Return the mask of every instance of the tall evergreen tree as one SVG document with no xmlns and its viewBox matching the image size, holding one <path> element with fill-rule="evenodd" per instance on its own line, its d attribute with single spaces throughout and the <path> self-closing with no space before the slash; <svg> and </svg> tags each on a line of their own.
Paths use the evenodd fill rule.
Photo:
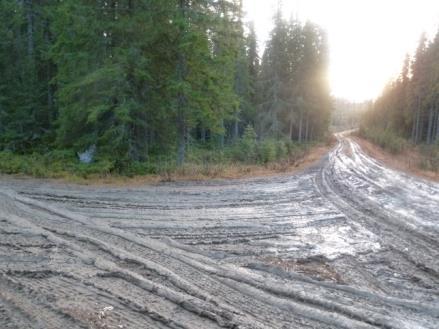
<svg viewBox="0 0 439 329">
<path fill-rule="evenodd" d="M 111 159 L 119 170 L 136 161 L 146 161 L 152 156 L 174 154 L 178 165 L 184 164 L 188 147 L 199 142 L 205 146 L 220 147 L 238 140 L 248 125 L 257 126 L 261 136 L 297 138 L 297 127 L 310 126 L 309 131 L 317 131 L 318 115 L 306 117 L 308 124 L 298 124 L 299 112 L 313 102 L 319 114 L 323 92 L 316 78 L 324 69 L 317 58 L 309 66 L 313 69 L 305 69 L 305 62 L 326 52 L 314 30 L 309 33 L 316 38 L 307 51 L 304 29 L 298 22 L 290 25 L 282 18 L 280 8 L 275 18 L 275 26 L 261 63 L 254 26 L 250 25 L 246 33 L 243 18 L 242 0 L 22 0 L 0 2 L 0 139 L 0 148 L 19 152 L 48 151 L 53 148 L 69 150 L 73 154 L 94 147 L 98 158 Z M 299 133 L 307 138 L 312 138 L 310 133 Z M 311 84 L 315 91 L 310 94 Z"/>
<path fill-rule="evenodd" d="M 50 1 L 39 1 L 28 0 L 24 1 L 0 1 L 0 70 L 1 74 L 0 89 L 1 93 L 0 100 L 0 146 L 9 150 L 22 152 L 38 146 L 43 141 L 48 143 L 53 132 L 52 127 L 54 115 L 51 81 L 53 77 L 52 64 L 48 57 L 48 52 L 51 46 L 50 26 L 51 22 L 48 12 Z"/>
<path fill-rule="evenodd" d="M 422 143 L 431 144 L 439 140 L 439 32 L 434 39 L 429 43 L 424 33 L 421 38 L 414 57 L 411 61 L 407 57 L 404 63 L 400 76 L 389 84 L 385 89 L 381 97 L 377 99 L 372 109 L 365 115 L 363 125 L 366 127 L 373 127 L 391 131 L 400 136 L 409 139 L 415 144 Z"/>
<path fill-rule="evenodd" d="M 283 19 L 280 10 L 276 15 L 274 21 L 275 25 L 263 57 L 260 84 L 262 99 L 260 107 L 261 127 L 261 132 L 266 135 L 278 138 L 284 137 L 302 142 L 317 138 L 327 130 L 331 106 L 326 70 L 328 65 L 326 38 L 324 32 L 316 25 L 308 23 L 303 26 L 298 22 L 293 20 L 288 23 Z"/>
<path fill-rule="evenodd" d="M 255 29 L 253 21 L 248 26 L 249 31 L 246 39 L 247 47 L 247 54 L 248 76 L 248 98 L 248 105 L 242 114 L 243 125 L 246 126 L 250 125 L 255 127 L 256 111 L 256 106 L 259 102 L 258 97 L 258 85 L 260 70 L 260 59 L 259 54 L 258 43 Z"/>
</svg>

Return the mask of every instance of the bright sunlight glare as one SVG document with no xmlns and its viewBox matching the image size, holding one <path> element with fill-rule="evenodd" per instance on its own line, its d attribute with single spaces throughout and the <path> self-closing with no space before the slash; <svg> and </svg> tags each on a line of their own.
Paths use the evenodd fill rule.
<svg viewBox="0 0 439 329">
<path fill-rule="evenodd" d="M 296 17 L 303 21 L 310 20 L 322 26 L 328 33 L 330 52 L 329 80 L 333 96 L 355 101 L 360 101 L 377 98 L 386 84 L 398 74 L 407 53 L 412 54 L 415 50 L 422 33 L 425 32 L 429 38 L 433 38 L 439 26 L 439 0 L 283 0 L 282 4 L 285 18 Z M 278 0 L 244 0 L 244 5 L 248 20 L 254 21 L 262 50 L 272 27 L 272 18 L 277 6 Z"/>
</svg>

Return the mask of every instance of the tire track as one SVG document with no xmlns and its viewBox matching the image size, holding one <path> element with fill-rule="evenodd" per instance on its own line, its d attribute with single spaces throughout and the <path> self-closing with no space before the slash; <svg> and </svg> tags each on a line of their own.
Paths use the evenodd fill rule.
<svg viewBox="0 0 439 329">
<path fill-rule="evenodd" d="M 0 327 L 11 328 L 163 328 L 373 328 L 400 329 L 424 328 L 433 329 L 439 321 L 439 293 L 437 223 L 434 218 L 438 187 L 388 170 L 362 152 L 359 146 L 341 135 L 339 145 L 320 165 L 295 176 L 283 176 L 252 180 L 167 184 L 149 187 L 111 188 L 68 186 L 43 181 L 0 179 Z M 333 273 L 340 279 L 333 283 L 327 273 Z M 419 187 L 419 192 L 408 193 L 413 186 Z M 406 209 L 404 203 L 413 204 L 412 209 Z M 397 187 L 402 182 L 408 186 Z"/>
</svg>

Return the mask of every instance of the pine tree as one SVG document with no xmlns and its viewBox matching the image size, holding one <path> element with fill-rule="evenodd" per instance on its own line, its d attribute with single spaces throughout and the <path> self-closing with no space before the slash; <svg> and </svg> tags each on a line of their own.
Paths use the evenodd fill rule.
<svg viewBox="0 0 439 329">
<path fill-rule="evenodd" d="M 379 99 L 375 102 L 372 110 L 367 113 L 364 119 L 364 123 L 365 127 L 372 127 L 390 131 L 399 136 L 409 139 L 416 144 L 423 143 L 432 144 L 439 139 L 439 68 L 439 37 L 438 35 L 429 43 L 424 33 L 421 38 L 414 57 L 410 62 L 409 56 L 405 60 L 400 76 L 388 85 Z"/>
<path fill-rule="evenodd" d="M 425 60 L 426 42 L 427 42 L 425 34 L 423 34 L 419 43 L 418 48 L 416 52 L 416 59 L 412 65 L 412 71 L 413 77 L 411 81 L 412 87 L 412 96 L 411 94 L 412 103 L 411 105 L 414 110 L 414 115 L 412 123 L 412 140 L 414 143 L 418 143 L 422 137 L 422 112 L 421 103 L 423 95 L 423 87 L 424 82 L 422 78 L 425 74 Z"/>
<path fill-rule="evenodd" d="M 249 31 L 248 35 L 246 39 L 247 47 L 247 55 L 248 77 L 248 85 L 249 91 L 248 107 L 243 111 L 242 115 L 243 125 L 246 126 L 249 124 L 255 126 L 256 111 L 256 107 L 259 101 L 258 98 L 258 84 L 260 72 L 260 59 L 258 51 L 258 45 L 256 33 L 253 21 L 248 26 Z"/>
<path fill-rule="evenodd" d="M 316 25 L 308 23 L 303 26 L 298 22 L 293 20 L 288 23 L 283 19 L 280 10 L 276 15 L 274 21 L 275 25 L 263 57 L 260 80 L 260 87 L 262 98 L 260 107 L 261 131 L 265 135 L 277 138 L 282 137 L 302 142 L 321 137 L 326 131 L 328 126 L 331 107 L 331 101 L 326 74 L 328 64 L 326 38 L 324 32 Z"/>
<path fill-rule="evenodd" d="M 257 127 L 261 137 L 295 138 L 299 108 L 308 111 L 307 106 L 313 102 L 318 105 L 325 92 L 320 86 L 312 95 L 307 81 L 313 81 L 313 89 L 318 85 L 314 72 L 323 72 L 325 64 L 313 62 L 318 69 L 305 70 L 305 36 L 301 24 L 290 25 L 282 18 L 280 8 L 275 17 L 275 26 L 261 63 L 254 26 L 250 25 L 247 34 L 243 21 L 242 0 L 73 0 L 23 0 L 0 2 L 0 138 L 0 148 L 18 152 L 47 152 L 54 148 L 66 150 L 72 155 L 92 147 L 96 149 L 96 158 L 110 161 L 115 169 L 123 170 L 135 162 L 162 156 L 174 156 L 178 165 L 184 164 L 188 147 L 199 144 L 208 147 L 221 148 L 239 139 L 248 125 Z M 311 131 L 317 131 L 321 115 L 308 116 L 301 135 L 311 138 Z M 309 56 L 326 50 L 311 47 Z"/>
<path fill-rule="evenodd" d="M 260 105 L 260 126 L 261 134 L 274 137 L 280 137 L 282 129 L 282 123 L 281 118 L 286 109 L 289 105 L 287 92 L 288 80 L 288 68 L 289 64 L 287 48 L 288 38 L 288 28 L 282 17 L 280 8 L 274 17 L 274 27 L 269 40 L 262 59 L 261 76 L 261 80 L 260 85 L 262 102 Z"/>
<path fill-rule="evenodd" d="M 0 1 L 0 74 L 3 78 L 0 82 L 0 90 L 2 95 L 0 99 L 0 147 L 19 152 L 26 152 L 41 146 L 43 142 L 48 143 L 53 132 L 52 127 L 55 111 L 53 104 L 51 81 L 53 77 L 51 70 L 52 64 L 47 55 L 51 44 L 50 28 L 49 1 L 39 1 L 28 0 L 24 1 Z"/>
</svg>

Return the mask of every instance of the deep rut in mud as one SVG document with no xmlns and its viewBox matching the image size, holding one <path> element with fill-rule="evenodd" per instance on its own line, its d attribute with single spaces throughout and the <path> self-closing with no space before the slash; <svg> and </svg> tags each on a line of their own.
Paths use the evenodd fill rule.
<svg viewBox="0 0 439 329">
<path fill-rule="evenodd" d="M 79 186 L 33 180 L 2 178 L 0 182 L 0 328 L 350 328 L 439 328 L 439 186 L 389 169 L 364 154 L 359 146 L 348 137 L 340 135 L 338 145 L 321 163 L 298 175 L 247 180 L 164 184 L 157 186 L 108 188 Z"/>
</svg>

